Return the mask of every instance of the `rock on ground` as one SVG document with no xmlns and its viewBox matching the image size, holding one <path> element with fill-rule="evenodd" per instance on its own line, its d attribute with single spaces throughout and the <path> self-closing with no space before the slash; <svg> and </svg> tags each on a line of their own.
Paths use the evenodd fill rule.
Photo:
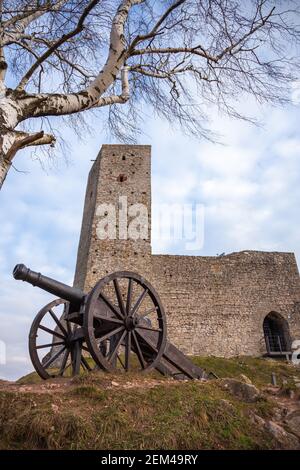
<svg viewBox="0 0 300 470">
<path fill-rule="evenodd" d="M 226 378 L 221 381 L 221 386 L 235 396 L 240 399 L 247 402 L 255 402 L 262 396 L 258 388 L 252 384 L 247 383 L 239 381 L 235 379 Z"/>
<path fill-rule="evenodd" d="M 300 410 L 298 409 L 288 414 L 285 418 L 285 422 L 291 431 L 295 434 L 300 438 Z"/>
<path fill-rule="evenodd" d="M 300 448 L 300 443 L 296 436 L 292 434 L 287 432 L 283 427 L 276 423 L 272 421 L 267 421 L 265 426 L 267 430 L 271 433 L 282 448 L 289 450 L 299 450 Z"/>
</svg>

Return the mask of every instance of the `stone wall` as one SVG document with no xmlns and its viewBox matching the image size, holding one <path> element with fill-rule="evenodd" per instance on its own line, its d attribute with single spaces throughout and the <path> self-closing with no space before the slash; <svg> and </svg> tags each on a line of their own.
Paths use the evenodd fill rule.
<svg viewBox="0 0 300 470">
<path fill-rule="evenodd" d="M 244 355 L 254 355 L 264 353 L 266 349 L 263 333 L 263 320 L 268 313 L 274 311 L 282 315 L 289 323 L 292 339 L 300 338 L 300 315 L 297 305 L 300 295 L 299 276 L 294 255 L 290 253 L 274 253 L 249 251 L 216 257 L 152 256 L 152 282 L 157 286 L 168 316 L 169 335 L 174 343 L 187 353 L 196 355 L 209 354 L 221 356 Z"/>
<path fill-rule="evenodd" d="M 291 339 L 300 339 L 300 286 L 298 270 L 294 254 L 270 252 L 246 251 L 218 257 L 151 255 L 150 240 L 99 240 L 97 233 L 97 206 L 111 203 L 120 210 L 120 196 L 126 196 L 128 204 L 141 203 L 148 207 L 150 234 L 151 202 L 151 146 L 104 145 L 90 172 L 86 195 L 81 235 L 74 284 L 88 292 L 102 276 L 117 270 L 132 270 L 145 276 L 154 286 L 161 298 L 167 315 L 169 339 L 186 354 L 229 356 L 238 355 L 258 355 L 266 352 L 263 330 L 263 319 L 271 312 L 276 312 L 287 320 L 290 331 Z"/>
</svg>

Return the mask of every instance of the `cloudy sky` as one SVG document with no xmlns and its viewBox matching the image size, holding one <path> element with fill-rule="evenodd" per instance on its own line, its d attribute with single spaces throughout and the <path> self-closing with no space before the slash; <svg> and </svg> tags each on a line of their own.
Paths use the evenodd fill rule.
<svg viewBox="0 0 300 470">
<path fill-rule="evenodd" d="M 212 123 L 213 128 L 221 133 L 223 145 L 199 141 L 172 130 L 168 124 L 157 120 L 145 122 L 146 136 L 140 138 L 138 144 L 152 144 L 152 198 L 154 204 L 169 203 L 203 204 L 205 209 L 204 242 L 203 248 L 194 252 L 186 251 L 184 242 L 170 242 L 154 240 L 153 253 L 167 253 L 213 255 L 248 249 L 272 251 L 293 251 L 300 262 L 300 219 L 299 215 L 300 197 L 300 173 L 299 169 L 300 137 L 299 131 L 300 107 L 296 89 L 294 93 L 294 104 L 284 109 L 277 109 L 265 107 L 259 110 L 252 106 L 252 111 L 265 124 L 259 128 L 246 123 L 215 116 Z M 0 378 L 15 379 L 32 370 L 27 350 L 27 338 L 30 325 L 37 311 L 53 297 L 31 286 L 13 280 L 11 273 L 15 264 L 21 262 L 48 275 L 72 285 L 80 229 L 86 182 L 89 170 L 102 144 L 111 142 L 99 131 L 96 123 L 94 136 L 88 138 L 86 142 L 78 142 L 73 132 L 65 129 L 66 139 L 70 145 L 68 153 L 68 166 L 62 159 L 53 166 L 46 164 L 46 171 L 25 152 L 19 154 L 15 166 L 26 174 L 11 170 L 0 196 L 0 345 L 6 345 L 7 364 L 0 364 Z"/>
</svg>

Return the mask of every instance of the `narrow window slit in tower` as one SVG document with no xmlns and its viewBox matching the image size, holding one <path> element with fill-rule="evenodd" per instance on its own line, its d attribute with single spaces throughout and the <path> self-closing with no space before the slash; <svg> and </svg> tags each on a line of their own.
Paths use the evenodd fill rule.
<svg viewBox="0 0 300 470">
<path fill-rule="evenodd" d="M 123 182 L 127 180 L 127 176 L 123 174 L 120 174 L 117 179 L 118 182 Z"/>
</svg>

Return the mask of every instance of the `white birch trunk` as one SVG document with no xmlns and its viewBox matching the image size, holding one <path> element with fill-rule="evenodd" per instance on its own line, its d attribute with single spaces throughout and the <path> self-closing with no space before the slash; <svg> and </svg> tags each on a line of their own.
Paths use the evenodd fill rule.
<svg viewBox="0 0 300 470">
<path fill-rule="evenodd" d="M 21 111 L 18 105 L 8 98 L 3 94 L 0 98 L 0 189 L 1 189 L 11 165 L 10 152 L 15 141 L 16 136 L 14 130 L 18 122 L 19 116 Z"/>
<path fill-rule="evenodd" d="M 2 187 L 7 175 L 10 168 L 11 164 L 6 161 L 5 159 L 5 155 L 2 154 L 2 152 L 0 152 L 0 191 Z"/>
</svg>

